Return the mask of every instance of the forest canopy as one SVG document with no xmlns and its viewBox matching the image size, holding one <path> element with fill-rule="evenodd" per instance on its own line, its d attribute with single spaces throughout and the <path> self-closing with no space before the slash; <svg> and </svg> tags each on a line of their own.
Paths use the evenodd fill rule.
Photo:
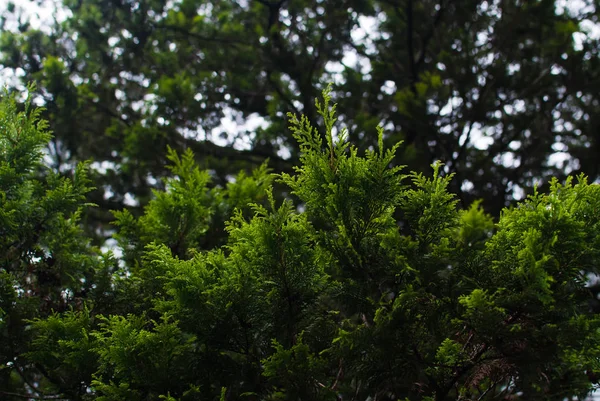
<svg viewBox="0 0 600 401">
<path fill-rule="evenodd" d="M 300 150 L 284 120 L 288 112 L 306 116 L 315 125 L 319 120 L 313 101 L 330 82 L 334 83 L 331 96 L 340 105 L 340 120 L 348 127 L 352 143 L 363 151 L 378 146 L 373 126 L 384 126 L 386 147 L 403 140 L 395 161 L 413 171 L 426 172 L 434 161 L 442 160 L 444 172 L 456 174 L 450 188 L 465 208 L 479 198 L 485 210 L 497 218 L 503 208 L 531 193 L 535 183 L 547 190 L 551 177 L 586 174 L 591 182 L 600 179 L 598 127 L 600 81 L 597 1 L 591 0 L 568 1 L 560 0 L 332 0 L 230 0 L 206 2 L 198 0 L 66 0 L 56 3 L 56 12 L 36 25 L 28 21 L 28 0 L 6 8 L 0 18 L 0 65 L 16 86 L 37 82 L 36 102 L 46 108 L 45 115 L 55 135 L 48 149 L 55 169 L 68 170 L 78 162 L 92 159 L 98 189 L 89 195 L 100 207 L 85 218 L 94 231 L 109 237 L 110 210 L 136 204 L 138 214 L 151 197 L 151 189 L 161 189 L 162 178 L 170 175 L 164 155 L 167 145 L 179 153 L 191 148 L 201 168 L 209 169 L 221 185 L 243 168 L 248 173 L 267 159 L 272 170 L 290 172 L 299 160 Z"/>
<path fill-rule="evenodd" d="M 99 251 L 83 233 L 80 217 L 91 206 L 85 196 L 92 190 L 88 164 L 79 164 L 69 178 L 41 162 L 50 136 L 40 111 L 26 103 L 20 112 L 14 97 L 4 96 L 0 105 L 0 217 L 2 221 L 0 281 L 0 393 L 5 400 L 38 399 L 95 400 L 351 400 L 562 399 L 584 396 L 596 387 L 600 370 L 600 317 L 590 308 L 595 299 L 587 285 L 591 274 L 596 274 L 600 256 L 600 186 L 587 183 L 586 177 L 551 182 L 548 194 L 537 191 L 513 208 L 505 209 L 496 225 L 477 202 L 465 209 L 457 207 L 458 198 L 447 191 L 453 177 L 444 173 L 437 162 L 426 175 L 391 164 L 400 145 L 385 148 L 383 128 L 377 129 L 378 148 L 361 152 L 347 141 L 350 136 L 344 129 L 334 139 L 335 109 L 327 89 L 314 108 L 324 121 L 321 129 L 314 128 L 307 117 L 290 114 L 288 122 L 300 149 L 300 163 L 291 174 L 270 174 L 265 165 L 249 175 L 241 173 L 225 187 L 210 185 L 211 175 L 197 166 L 192 151 L 167 153 L 171 175 L 137 218 L 127 209 L 112 212 L 121 257 Z M 282 185 L 300 200 L 302 207 L 274 198 L 274 184 Z"/>
<path fill-rule="evenodd" d="M 581 399 L 598 387 L 600 288 L 598 281 L 600 180 L 599 1 L 523 0 L 61 0 L 39 21 L 30 11 L 45 0 L 21 0 L 0 5 L 0 79 L 5 87 L 0 104 L 0 398 L 11 401 L 49 399 L 82 400 L 407 400 Z"/>
</svg>

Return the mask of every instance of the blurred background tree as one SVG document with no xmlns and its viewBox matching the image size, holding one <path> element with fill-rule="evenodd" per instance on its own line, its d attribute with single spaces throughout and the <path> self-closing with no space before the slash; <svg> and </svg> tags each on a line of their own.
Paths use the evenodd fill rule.
<svg viewBox="0 0 600 401">
<path fill-rule="evenodd" d="M 101 206 L 87 216 L 88 230 L 104 235 L 112 216 L 108 211 L 126 204 L 144 206 L 150 198 L 152 188 L 162 186 L 160 178 L 169 174 L 165 155 L 167 145 L 176 151 L 193 150 L 201 167 L 211 170 L 214 185 L 224 184 L 236 172 L 258 166 L 268 158 L 274 172 L 289 171 L 299 158 L 299 150 L 285 124 L 285 112 L 304 113 L 313 123 L 319 120 L 312 101 L 329 82 L 334 82 L 333 97 L 342 112 L 339 120 L 349 128 L 351 142 L 364 150 L 376 145 L 375 124 L 384 126 L 386 144 L 404 140 L 395 163 L 407 165 L 409 170 L 425 171 L 434 160 L 444 161 L 446 172 L 457 174 L 450 187 L 464 207 L 480 197 L 483 207 L 493 215 L 548 177 L 583 172 L 593 181 L 600 177 L 598 132 L 600 81 L 597 1 L 507 0 L 382 0 L 240 0 L 236 1 L 164 0 L 64 0 L 57 5 L 54 18 L 37 30 L 27 19 L 28 2 L 9 4 L 2 12 L 3 31 L 0 37 L 0 61 L 5 77 L 18 77 L 15 87 L 34 80 L 38 85 L 37 102 L 44 105 L 55 136 L 47 152 L 56 170 L 70 170 L 76 162 L 92 158 L 97 171 L 92 201 Z"/>
</svg>

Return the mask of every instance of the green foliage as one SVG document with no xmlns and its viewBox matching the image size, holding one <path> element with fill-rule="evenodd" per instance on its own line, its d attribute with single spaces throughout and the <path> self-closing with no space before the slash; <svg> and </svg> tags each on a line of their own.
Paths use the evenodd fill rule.
<svg viewBox="0 0 600 401">
<path fill-rule="evenodd" d="M 1 390 L 9 393 L 23 391 L 34 396 L 42 395 L 47 391 L 65 392 L 73 396 L 86 392 L 81 383 L 89 379 L 95 357 L 89 350 L 84 330 L 89 316 L 85 305 L 102 307 L 106 293 L 110 291 L 110 283 L 105 280 L 115 264 L 109 255 L 103 257 L 84 235 L 79 222 L 82 211 L 91 206 L 86 200 L 86 195 L 92 188 L 85 163 L 75 166 L 69 177 L 60 175 L 42 164 L 43 148 L 50 139 L 47 123 L 40 119 L 41 110 L 30 107 L 29 97 L 21 108 L 14 97 L 5 93 L 0 102 L 0 256 L 0 376 Z M 44 363 L 49 369 L 40 371 L 35 367 L 35 363 Z M 34 326 L 43 336 L 31 337 Z M 39 383 L 38 389 L 32 383 Z"/>
<path fill-rule="evenodd" d="M 120 229 L 116 237 L 126 254 L 126 259 L 137 259 L 146 245 L 154 242 L 167 245 L 176 256 L 184 257 L 189 250 L 209 249 L 223 244 L 225 234 L 224 223 L 236 209 L 245 214 L 250 213 L 249 204 L 264 199 L 266 191 L 273 180 L 265 163 L 249 176 L 241 171 L 225 188 L 219 187 L 208 188 L 211 181 L 209 173 L 200 169 L 194 162 L 194 154 L 188 149 L 181 157 L 169 147 L 167 157 L 172 163 L 169 167 L 174 177 L 164 179 L 165 191 L 153 191 L 154 197 L 145 208 L 145 214 L 137 221 L 129 210 L 114 211 L 115 223 Z"/>
<path fill-rule="evenodd" d="M 466 210 L 461 211 L 460 215 L 461 223 L 458 235 L 462 242 L 472 247 L 482 244 L 488 237 L 491 233 L 494 227 L 493 221 L 490 215 L 486 214 L 480 207 L 480 202 L 476 201 Z"/>
<path fill-rule="evenodd" d="M 48 388 L 58 392 L 65 388 L 77 389 L 81 392 L 86 392 L 81 383 L 89 383 L 91 377 L 95 373 L 98 359 L 95 349 L 98 345 L 96 339 L 89 334 L 92 327 L 92 318 L 87 308 L 79 312 L 71 310 L 61 314 L 55 313 L 46 318 L 37 318 L 32 323 L 32 327 L 36 334 L 32 341 L 30 350 L 23 355 L 28 361 L 46 368 L 45 373 L 47 377 L 43 379 Z M 57 387 L 55 383 L 61 383 Z"/>
<path fill-rule="evenodd" d="M 319 381 L 327 377 L 327 362 L 325 358 L 314 355 L 308 345 L 302 343 L 301 337 L 296 345 L 286 350 L 282 345 L 274 341 L 273 345 L 275 349 L 274 354 L 264 361 L 264 369 L 263 374 L 269 381 L 273 388 L 266 399 L 272 400 L 336 400 L 335 392 L 331 387 L 331 383 L 324 384 Z"/>
<path fill-rule="evenodd" d="M 95 350 L 99 359 L 98 369 L 91 385 L 101 395 L 97 400 L 106 401 L 129 399 L 159 399 L 161 394 L 165 394 L 165 389 L 182 387 L 186 383 L 176 382 L 185 372 L 185 368 L 191 361 L 194 338 L 181 332 L 175 321 L 164 314 L 159 322 L 152 320 L 148 321 L 142 316 L 114 316 L 103 318 L 98 330 L 93 333 L 97 343 Z"/>
<path fill-rule="evenodd" d="M 16 103 L 12 101 L 5 101 L 1 103 L 0 116 L 0 126 L 3 132 L 0 144 L 2 158 L 0 168 L 0 176 L 4 192 L 12 187 L 16 187 L 19 182 L 27 178 L 31 171 L 39 166 L 42 155 L 42 149 L 50 139 L 50 135 L 47 131 L 48 125 L 45 121 L 39 119 L 42 109 L 30 109 L 29 101 L 26 102 L 27 106 L 23 112 L 18 112 Z M 4 96 L 8 96 L 5 91 Z"/>
<path fill-rule="evenodd" d="M 242 173 L 226 186 L 212 185 L 210 174 L 197 166 L 192 153 L 167 152 L 172 173 L 138 217 L 131 211 L 115 211 L 118 246 L 123 255 L 117 264 L 111 255 L 101 256 L 82 235 L 76 219 L 83 212 L 88 185 L 83 166 L 72 180 L 50 172 L 40 162 L 42 141 L 49 138 L 39 132 L 35 111 L 17 112 L 14 98 L 3 99 L 3 125 L 39 139 L 23 141 L 21 173 L 6 159 L 6 175 L 19 185 L 3 189 L 2 217 L 7 221 L 0 275 L 1 395 L 10 400 L 29 397 L 80 400 L 316 400 L 359 399 L 451 400 L 458 399 L 562 399 L 588 394 L 596 385 L 600 367 L 600 318 L 589 309 L 594 296 L 586 286 L 600 263 L 600 222 L 595 218 L 600 204 L 600 186 L 579 180 L 551 181 L 548 193 L 536 192 L 515 208 L 505 209 L 496 225 L 477 202 L 463 211 L 448 190 L 453 178 L 435 162 L 429 175 L 417 172 L 406 176 L 394 162 L 398 145 L 386 150 L 384 129 L 378 128 L 379 148 L 361 154 L 348 143 L 346 131 L 338 131 L 329 88 L 315 107 L 324 122 L 322 134 L 304 117 L 290 116 L 290 124 L 303 152 L 295 175 L 281 173 L 276 181 L 289 187 L 300 203 L 276 200 L 265 165 L 250 175 Z M 42 281 L 50 271 L 57 281 Z M 39 216 L 51 218 L 36 227 Z M 29 232 L 19 231 L 22 224 L 29 224 Z M 49 266 L 49 256 L 59 261 Z"/>
<path fill-rule="evenodd" d="M 55 134 L 48 157 L 57 170 L 91 158 L 108 172 L 94 176 L 98 189 L 88 196 L 100 208 L 87 212 L 85 230 L 99 243 L 112 234 L 110 210 L 121 210 L 130 196 L 141 203 L 132 213 L 138 217 L 170 172 L 163 159 L 167 145 L 180 154 L 191 148 L 200 167 L 210 171 L 213 184 L 222 186 L 241 169 L 248 173 L 269 158 L 269 168 L 291 174 L 304 151 L 284 122 L 286 113 L 303 114 L 313 126 L 322 118 L 312 101 L 329 82 L 335 82 L 331 96 L 340 104 L 341 118 L 350 129 L 350 142 L 361 151 L 378 148 L 379 139 L 373 126 L 386 126 L 385 143 L 405 142 L 396 153 L 394 164 L 407 164 L 407 170 L 429 175 L 430 165 L 440 158 L 448 173 L 456 173 L 449 187 L 465 209 L 479 198 L 483 208 L 495 218 L 524 190 L 528 194 L 539 180 L 584 173 L 594 182 L 600 175 L 596 157 L 600 149 L 595 118 L 600 112 L 598 55 L 600 43 L 590 29 L 598 5 L 591 0 L 577 2 L 504 0 L 500 5 L 486 0 L 445 1 L 441 0 L 293 0 L 204 1 L 198 0 L 146 0 L 139 5 L 123 0 L 65 0 L 53 2 L 57 18 L 45 20 L 42 27 L 29 21 L 32 13 L 28 7 L 11 4 L 0 11 L 0 65 L 14 90 L 33 80 L 38 83 L 37 97 Z M 225 128 L 224 116 L 238 125 L 236 131 Z"/>
</svg>

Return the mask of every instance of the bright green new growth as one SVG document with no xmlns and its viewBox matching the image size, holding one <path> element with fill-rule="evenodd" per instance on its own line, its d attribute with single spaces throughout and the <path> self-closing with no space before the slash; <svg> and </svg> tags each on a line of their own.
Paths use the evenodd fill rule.
<svg viewBox="0 0 600 401">
<path fill-rule="evenodd" d="M 295 175 L 280 174 L 276 182 L 287 185 L 301 203 L 275 200 L 270 189 L 273 179 L 264 166 L 251 174 L 240 173 L 225 189 L 211 184 L 210 174 L 198 168 L 190 151 L 180 155 L 168 150 L 172 174 L 138 217 L 126 210 L 114 212 L 121 261 L 90 247 L 79 228 L 78 218 L 85 213 L 85 194 L 89 189 L 85 165 L 78 167 L 72 179 L 59 176 L 41 164 L 42 150 L 49 137 L 35 109 L 18 113 L 15 99 L 4 97 L 0 110 L 2 157 L 0 161 L 0 254 L 0 397 L 9 400 L 50 397 L 77 400 L 379 400 L 561 399 L 587 394 L 595 385 L 599 371 L 599 318 L 590 312 L 591 297 L 586 285 L 600 262 L 600 186 L 588 184 L 584 177 L 561 184 L 553 180 L 549 194 L 535 193 L 514 209 L 505 210 L 497 225 L 475 204 L 461 211 L 438 162 L 430 176 L 402 173 L 402 166 L 391 166 L 398 144 L 386 150 L 383 129 L 377 129 L 379 147 L 362 156 L 347 142 L 345 130 L 334 139 L 335 113 L 327 89 L 316 106 L 326 131 L 321 133 L 304 117 L 290 116 L 290 127 L 303 152 Z"/>
</svg>

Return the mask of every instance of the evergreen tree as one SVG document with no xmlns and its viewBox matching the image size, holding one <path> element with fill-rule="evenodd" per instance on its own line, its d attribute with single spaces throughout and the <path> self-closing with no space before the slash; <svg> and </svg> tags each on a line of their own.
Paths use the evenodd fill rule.
<svg viewBox="0 0 600 401">
<path fill-rule="evenodd" d="M 271 169 L 290 173 L 299 160 L 301 150 L 284 123 L 287 111 L 305 115 L 314 125 L 320 118 L 312 102 L 328 82 L 336 82 L 332 94 L 341 107 L 341 119 L 350 129 L 351 141 L 362 151 L 378 146 L 372 126 L 386 126 L 385 146 L 404 141 L 397 153 L 397 163 L 406 164 L 410 170 L 426 173 L 434 160 L 443 160 L 445 173 L 456 173 L 449 187 L 464 207 L 481 198 L 483 208 L 495 217 L 522 192 L 531 193 L 534 184 L 584 172 L 592 182 L 599 178 L 597 126 L 600 42 L 589 28 L 599 20 L 596 1 L 446 0 L 247 0 L 241 1 L 157 0 L 66 0 L 59 2 L 63 21 L 46 24 L 43 30 L 33 30 L 25 17 L 19 19 L 19 7 L 9 7 L 2 14 L 6 29 L 0 36 L 0 65 L 25 82 L 36 81 L 54 136 L 50 148 L 56 168 L 65 168 L 91 158 L 109 171 L 93 177 L 99 189 L 89 194 L 98 207 L 85 215 L 88 234 L 102 228 L 109 235 L 110 209 L 121 209 L 129 195 L 141 205 L 133 212 L 137 217 L 169 171 L 165 168 L 164 149 L 168 145 L 180 154 L 191 148 L 202 168 L 215 171 L 214 183 L 224 185 L 230 175 L 259 166 L 268 157 Z M 217 128 L 226 114 L 238 123 L 261 119 L 263 125 L 226 132 Z"/>
<path fill-rule="evenodd" d="M 115 262 L 110 255 L 101 255 L 83 234 L 80 224 L 80 217 L 83 210 L 91 205 L 84 198 L 91 188 L 86 164 L 79 164 L 70 177 L 61 176 L 42 164 L 43 150 L 50 138 L 46 122 L 40 119 L 41 109 L 31 108 L 28 99 L 23 110 L 19 112 L 14 98 L 5 95 L 0 103 L 0 255 L 0 384 L 0 396 L 8 399 L 29 394 L 36 396 L 56 392 L 71 396 L 80 392 L 81 382 L 94 371 L 80 359 L 63 360 L 61 354 L 46 349 L 48 368 L 37 366 L 26 357 L 32 343 L 43 341 L 32 336 L 31 326 L 34 319 L 44 319 L 52 335 L 68 337 L 63 346 L 76 352 L 86 352 L 85 341 L 79 341 L 82 334 L 65 320 L 57 318 L 62 313 L 84 319 L 93 300 L 98 299 L 97 308 L 103 309 L 102 295 L 110 289 Z"/>
<path fill-rule="evenodd" d="M 139 218 L 126 211 L 114 211 L 120 257 L 98 252 L 82 234 L 77 220 L 90 187 L 82 164 L 71 178 L 61 177 L 42 164 L 42 147 L 50 139 L 39 111 L 27 106 L 19 113 L 14 98 L 5 96 L 0 109 L 2 253 L 0 299 L 1 362 L 0 394 L 4 399 L 133 400 L 348 400 L 562 399 L 585 395 L 598 385 L 600 317 L 589 310 L 593 297 L 586 285 L 590 274 L 596 274 L 600 256 L 600 186 L 587 183 L 584 176 L 561 183 L 554 179 L 547 193 L 537 191 L 514 208 L 504 210 L 496 225 L 477 202 L 463 210 L 448 189 L 453 179 L 435 162 L 430 173 L 409 173 L 394 163 L 398 145 L 386 149 L 383 129 L 378 128 L 378 148 L 362 153 L 349 143 L 344 129 L 335 137 L 335 110 L 328 90 L 314 108 L 323 120 L 323 131 L 314 127 L 306 116 L 289 115 L 289 123 L 302 155 L 294 173 L 276 175 L 276 182 L 292 191 L 300 203 L 275 198 L 266 168 L 239 177 L 227 187 L 209 186 L 209 174 L 195 165 L 192 153 L 168 152 L 172 173 Z"/>
</svg>

